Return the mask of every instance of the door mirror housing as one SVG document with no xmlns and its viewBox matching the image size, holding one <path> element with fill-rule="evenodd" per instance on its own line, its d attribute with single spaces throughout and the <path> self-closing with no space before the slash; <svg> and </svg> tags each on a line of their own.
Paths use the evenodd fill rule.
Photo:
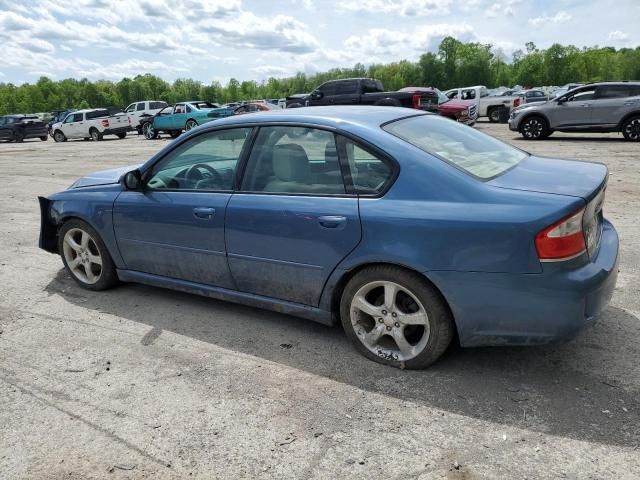
<svg viewBox="0 0 640 480">
<path fill-rule="evenodd" d="M 136 169 L 132 171 L 127 172 L 122 178 L 122 183 L 126 190 L 138 191 L 142 190 L 142 177 L 140 171 Z"/>
<path fill-rule="evenodd" d="M 566 102 L 566 98 L 562 97 L 556 100 L 558 105 L 561 105 L 565 103 Z"/>
<path fill-rule="evenodd" d="M 324 95 L 322 91 L 316 90 L 311 93 L 311 98 L 314 100 L 318 100 L 322 98 L 323 98 Z"/>
</svg>

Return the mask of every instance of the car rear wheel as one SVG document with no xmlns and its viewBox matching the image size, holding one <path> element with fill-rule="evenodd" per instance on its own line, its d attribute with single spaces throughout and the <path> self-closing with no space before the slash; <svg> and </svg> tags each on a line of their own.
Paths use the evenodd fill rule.
<svg viewBox="0 0 640 480">
<path fill-rule="evenodd" d="M 537 116 L 532 116 L 525 119 L 522 123 L 520 127 L 520 132 L 525 139 L 532 140 L 540 140 L 548 137 L 551 133 L 544 118 Z"/>
<path fill-rule="evenodd" d="M 198 126 L 197 122 L 194 120 L 192 119 L 190 119 L 186 122 L 185 127 L 185 131 L 188 131 Z"/>
<path fill-rule="evenodd" d="M 625 121 L 622 127 L 622 132 L 625 139 L 629 141 L 633 141 L 637 142 L 640 141 L 640 116 L 632 117 Z"/>
<path fill-rule="evenodd" d="M 127 133 L 125 132 L 123 133 L 116 134 L 118 135 L 116 136 L 120 139 L 124 139 L 127 135 Z"/>
<path fill-rule="evenodd" d="M 57 130 L 56 132 L 55 130 L 53 137 L 55 142 L 63 142 L 67 141 L 67 138 L 66 137 L 61 131 Z"/>
<path fill-rule="evenodd" d="M 444 352 L 452 340 L 454 331 L 452 318 L 448 308 L 439 293 L 424 279 L 416 273 L 392 266 L 374 266 L 361 271 L 348 282 L 342 295 L 340 308 L 341 320 L 346 334 L 358 351 L 371 360 L 395 367 L 415 369 L 425 368 L 437 360 Z"/>
<path fill-rule="evenodd" d="M 142 127 L 142 132 L 146 139 L 151 140 L 157 138 L 158 134 L 155 130 L 152 123 L 150 122 L 145 122 Z"/>
<path fill-rule="evenodd" d="M 493 108 L 488 112 L 488 116 L 491 123 L 496 123 L 500 122 L 501 116 L 504 109 L 502 108 Z"/>
<path fill-rule="evenodd" d="M 64 223 L 59 232 L 58 239 L 58 249 L 67 270 L 78 284 L 84 288 L 91 290 L 102 290 L 113 287 L 118 281 L 116 270 L 112 259 L 104 244 L 95 230 L 87 224 L 81 220 L 73 219 Z"/>
<path fill-rule="evenodd" d="M 97 129 L 93 128 L 92 128 L 89 133 L 90 133 L 90 136 L 93 141 L 99 141 L 103 140 L 103 136 Z"/>
</svg>

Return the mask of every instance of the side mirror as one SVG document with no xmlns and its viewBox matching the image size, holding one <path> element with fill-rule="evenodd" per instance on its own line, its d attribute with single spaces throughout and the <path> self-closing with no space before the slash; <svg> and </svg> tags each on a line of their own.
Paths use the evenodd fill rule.
<svg viewBox="0 0 640 480">
<path fill-rule="evenodd" d="M 142 189 L 142 181 L 141 174 L 139 170 L 134 170 L 126 173 L 123 177 L 122 182 L 124 186 L 127 190 L 138 191 Z"/>
<path fill-rule="evenodd" d="M 556 100 L 558 105 L 561 105 L 565 103 L 566 101 L 566 99 L 564 98 L 560 98 Z"/>
<path fill-rule="evenodd" d="M 312 99 L 317 100 L 321 99 L 324 95 L 323 92 L 317 90 L 313 92 L 312 91 L 311 97 Z"/>
</svg>

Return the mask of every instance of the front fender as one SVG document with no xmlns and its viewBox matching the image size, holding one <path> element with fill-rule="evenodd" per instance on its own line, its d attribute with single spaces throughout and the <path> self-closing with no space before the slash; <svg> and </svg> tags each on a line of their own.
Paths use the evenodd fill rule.
<svg viewBox="0 0 640 480">
<path fill-rule="evenodd" d="M 124 263 L 120 255 L 114 233 L 112 212 L 114 202 L 121 191 L 121 186 L 117 184 L 73 189 L 54 194 L 47 198 L 39 197 L 41 213 L 41 228 L 39 246 L 46 251 L 58 254 L 57 241 L 58 230 L 65 221 L 71 218 L 78 218 L 89 224 L 98 234 L 104 243 L 118 268 L 124 268 Z"/>
</svg>

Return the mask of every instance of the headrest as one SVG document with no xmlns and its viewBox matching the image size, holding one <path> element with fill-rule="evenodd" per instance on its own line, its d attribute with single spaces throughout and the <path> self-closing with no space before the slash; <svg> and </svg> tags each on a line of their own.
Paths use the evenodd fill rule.
<svg viewBox="0 0 640 480">
<path fill-rule="evenodd" d="M 304 148 L 296 144 L 283 144 L 281 145 L 276 145 L 273 150 L 273 167 L 275 176 L 281 181 L 294 182 L 308 182 L 310 175 L 310 168 L 309 161 Z"/>
</svg>

